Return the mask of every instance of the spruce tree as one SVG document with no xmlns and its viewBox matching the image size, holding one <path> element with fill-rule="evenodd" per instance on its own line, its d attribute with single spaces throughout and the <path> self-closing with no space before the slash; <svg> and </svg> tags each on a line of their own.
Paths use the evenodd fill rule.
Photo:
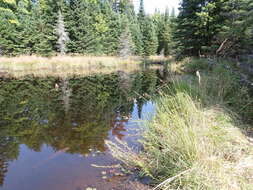
<svg viewBox="0 0 253 190">
<path fill-rule="evenodd" d="M 69 50 L 75 53 L 90 54 L 103 54 L 103 43 L 100 42 L 103 40 L 107 31 L 108 31 L 108 26 L 106 22 L 105 17 L 101 11 L 100 6 L 98 1 L 89 1 L 78 0 L 74 1 L 70 1 L 66 18 L 67 26 L 67 30 L 69 34 L 70 40 L 69 45 L 68 43 Z"/>
<path fill-rule="evenodd" d="M 51 55 L 56 49 L 57 36 L 55 31 L 55 27 L 57 20 L 57 11 L 55 2 L 51 0 L 47 0 L 49 1 L 42 1 L 38 4 L 34 4 L 32 8 L 31 19 L 31 26 L 30 24 L 31 29 L 28 31 L 30 36 L 30 43 L 33 44 L 32 47 L 32 53 L 34 53 L 46 56 Z"/>
<path fill-rule="evenodd" d="M 6 54 L 11 55 L 11 54 L 15 54 L 16 46 L 16 42 L 17 28 L 19 23 L 17 18 L 15 14 L 15 12 L 17 8 L 16 1 L 14 0 L 4 1 L 6 0 L 0 0 L 0 55 Z"/>
<path fill-rule="evenodd" d="M 251 53 L 252 45 L 253 45 L 252 40 L 253 35 L 252 34 L 252 24 L 253 24 L 252 20 L 253 16 L 252 12 L 253 4 L 250 0 L 228 0 L 222 4 L 222 14 L 225 19 L 222 25 L 221 30 L 217 37 L 217 41 L 216 42 L 218 47 L 216 51 L 217 55 L 222 56 L 235 56 L 243 54 Z"/>
<path fill-rule="evenodd" d="M 154 24 L 151 18 L 147 16 L 146 16 L 144 20 L 143 25 L 142 32 L 143 30 L 143 43 L 144 55 L 148 56 L 153 55 L 155 55 L 157 51 L 158 44 L 158 40 L 157 35 Z"/>
<path fill-rule="evenodd" d="M 201 41 L 198 34 L 197 36 L 195 33 L 198 32 L 198 27 L 196 24 L 197 17 L 196 12 L 200 12 L 201 10 L 201 6 L 200 8 L 199 3 L 200 5 L 202 0 L 193 1 L 187 0 L 183 0 L 181 4 L 180 11 L 180 12 L 176 21 L 177 23 L 177 29 L 175 33 L 174 34 L 175 40 L 177 43 L 175 47 L 177 50 L 178 55 L 182 56 L 183 55 L 198 55 L 201 48 Z"/>
<path fill-rule="evenodd" d="M 158 46 L 157 53 L 160 54 L 167 56 L 171 54 L 171 49 L 170 45 L 171 41 L 171 25 L 169 9 L 167 7 L 166 10 L 164 14 L 162 16 L 159 12 L 159 15 L 157 23 L 157 28 L 158 42 Z"/>
<path fill-rule="evenodd" d="M 30 31 L 31 29 L 31 12 L 32 2 L 29 0 L 19 0 L 18 4 L 17 5 L 17 17 L 19 21 L 20 25 L 19 23 L 17 30 L 18 31 L 17 38 L 17 46 L 16 53 L 19 54 L 31 54 L 32 44 L 30 43 L 31 33 L 36 31 Z"/>
<path fill-rule="evenodd" d="M 142 55 L 143 51 L 142 32 L 141 34 L 140 24 L 139 24 L 137 15 L 135 14 L 134 7 L 134 6 L 132 2 L 132 1 L 126 0 L 122 1 L 123 5 L 119 6 L 121 7 L 121 14 L 123 19 L 126 16 L 128 19 L 128 27 L 130 31 L 132 39 L 131 41 L 133 42 L 132 47 L 133 48 L 132 50 L 135 55 Z"/>
<path fill-rule="evenodd" d="M 112 55 L 117 55 L 120 43 L 121 29 L 121 19 L 120 14 L 116 13 L 113 9 L 113 7 L 109 1 L 107 0 L 105 2 L 101 3 L 101 12 L 104 16 L 107 28 L 107 30 L 105 31 L 103 39 L 102 38 L 101 42 L 103 46 L 103 51 L 102 49 L 103 54 Z"/>
<path fill-rule="evenodd" d="M 193 1 L 189 0 L 183 0 L 180 8 L 180 12 L 176 20 L 177 24 L 176 23 L 177 28 L 174 34 L 175 39 L 177 42 L 175 47 L 178 51 L 178 55 L 185 56 L 185 55 L 196 56 L 203 55 L 207 55 L 211 53 L 215 47 L 212 47 L 212 43 L 215 38 L 217 33 L 219 33 L 221 26 L 223 22 L 223 18 L 221 15 L 221 8 L 223 4 L 223 0 L 197 0 Z"/>
</svg>

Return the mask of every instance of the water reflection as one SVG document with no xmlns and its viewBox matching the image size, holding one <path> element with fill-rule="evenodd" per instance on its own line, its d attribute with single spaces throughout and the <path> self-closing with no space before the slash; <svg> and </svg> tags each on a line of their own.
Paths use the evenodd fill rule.
<svg viewBox="0 0 253 190">
<path fill-rule="evenodd" d="M 126 135 L 126 131 L 125 127 L 132 115 L 135 108 L 137 108 L 138 116 L 141 117 L 143 106 L 146 102 L 150 100 L 150 95 L 156 94 L 156 89 L 160 86 L 164 76 L 160 71 L 152 70 L 143 71 L 131 74 L 121 72 L 105 75 L 96 75 L 83 77 L 61 78 L 41 78 L 27 77 L 21 80 L 13 79 L 0 79 L 0 181 L 1 189 L 5 189 L 4 182 L 7 173 L 9 175 L 7 181 L 11 180 L 12 186 L 16 180 L 8 170 L 8 165 L 15 160 L 13 170 L 17 173 L 23 173 L 27 166 L 20 167 L 22 156 L 28 155 L 27 151 L 24 146 L 37 153 L 37 157 L 46 152 L 45 146 L 50 147 L 50 153 L 57 155 L 63 153 L 72 154 L 76 154 L 85 156 L 91 152 L 106 152 L 104 141 L 112 136 L 115 136 L 121 139 Z M 65 162 L 61 160 L 57 164 L 63 167 Z M 92 171 L 86 169 L 87 174 Z M 47 174 L 40 177 L 45 178 Z M 75 160 L 75 163 L 80 163 Z"/>
</svg>

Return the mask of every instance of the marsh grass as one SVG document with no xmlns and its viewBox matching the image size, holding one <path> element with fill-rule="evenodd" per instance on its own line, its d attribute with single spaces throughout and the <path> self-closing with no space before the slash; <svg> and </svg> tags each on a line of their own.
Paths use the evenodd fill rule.
<svg viewBox="0 0 253 190">
<path fill-rule="evenodd" d="M 202 75 L 202 81 L 200 85 L 194 77 L 186 81 L 174 81 L 157 101 L 157 108 L 155 117 L 146 124 L 147 128 L 143 135 L 143 139 L 141 142 L 143 146 L 143 151 L 138 153 L 129 149 L 125 143 L 119 145 L 107 143 L 116 157 L 122 160 L 129 166 L 135 167 L 139 169 L 141 174 L 149 176 L 153 179 L 155 189 L 161 189 L 165 190 L 169 189 L 194 190 L 250 190 L 253 186 L 253 147 L 246 134 L 247 125 L 242 122 L 241 115 L 242 110 L 236 110 L 243 107 L 243 112 L 252 109 L 252 103 L 250 98 L 247 98 L 247 91 L 237 83 L 236 76 L 217 65 L 213 70 Z"/>
<path fill-rule="evenodd" d="M 22 77 L 28 75 L 32 75 L 40 77 L 52 76 L 61 77 L 65 77 L 71 75 L 84 75 L 96 73 L 109 73 L 118 70 L 125 70 L 130 72 L 138 69 L 140 64 L 140 58 L 136 57 L 131 57 L 127 59 L 123 59 L 115 57 L 100 57 L 78 56 L 58 56 L 49 58 L 45 57 L 31 56 L 22 56 L 18 57 L 0 57 L 0 72 L 7 72 L 9 76 L 16 77 Z"/>
<path fill-rule="evenodd" d="M 88 75 L 96 73 L 101 73 L 105 74 L 121 70 L 127 72 L 132 72 L 140 69 L 142 65 L 143 60 L 141 57 L 133 56 L 128 58 L 112 57 L 106 56 L 102 57 L 88 56 L 64 56 L 47 57 L 31 56 L 7 57 L 0 57 L 0 77 L 2 73 L 6 73 L 4 77 L 8 77 L 8 76 L 17 78 L 26 76 L 27 75 L 33 75 L 37 77 L 45 77 L 49 76 L 60 77 L 66 77 L 76 75 Z M 157 56 L 148 57 L 151 63 L 158 61 L 164 61 L 167 59 L 165 57 Z"/>
</svg>

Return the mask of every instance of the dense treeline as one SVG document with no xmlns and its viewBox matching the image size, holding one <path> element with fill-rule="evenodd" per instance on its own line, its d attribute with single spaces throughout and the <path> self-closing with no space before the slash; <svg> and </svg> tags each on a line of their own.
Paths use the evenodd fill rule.
<svg viewBox="0 0 253 190">
<path fill-rule="evenodd" d="M 175 52 L 180 56 L 211 56 L 215 55 L 220 56 L 239 56 L 237 55 L 252 53 L 253 37 L 253 0 L 183 0 L 180 9 L 180 13 L 174 23 L 175 25 L 173 34 L 175 46 Z"/>
<path fill-rule="evenodd" d="M 160 24 L 165 25 L 163 22 L 168 22 L 168 15 L 157 13 L 156 20 L 154 20 L 155 17 L 146 14 L 144 10 L 144 4 L 143 0 L 140 3 L 140 10 L 138 14 L 135 13 L 132 1 L 128 0 L 7 0 L 0 0 L 0 54 L 5 55 L 33 54 L 46 55 L 53 55 L 57 53 L 71 53 L 101 55 L 119 55 L 123 56 L 134 55 L 149 55 L 156 54 L 159 46 L 159 51 L 161 51 L 163 42 L 158 43 L 158 28 Z"/>
<path fill-rule="evenodd" d="M 135 12 L 133 4 L 131 0 L 0 0 L 0 55 L 14 55 L 25 54 L 54 55 L 58 53 L 64 54 L 67 53 L 101 55 L 118 55 L 122 56 L 135 55 L 152 55 L 156 54 L 169 55 L 175 55 L 179 57 L 190 56 L 235 56 L 252 53 L 253 37 L 253 2 L 250 0 L 182 0 L 178 16 L 176 17 L 174 8 L 171 12 L 167 9 L 164 13 L 157 12 L 152 15 L 146 14 L 144 8 L 144 1 L 140 0 L 140 7 L 138 13 Z"/>
</svg>

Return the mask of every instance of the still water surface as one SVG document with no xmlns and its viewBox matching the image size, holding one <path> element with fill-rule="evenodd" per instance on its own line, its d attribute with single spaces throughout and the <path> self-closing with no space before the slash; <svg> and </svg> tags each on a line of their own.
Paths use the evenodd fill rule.
<svg viewBox="0 0 253 190">
<path fill-rule="evenodd" d="M 0 190 L 85 190 L 88 186 L 102 190 L 117 189 L 121 190 L 134 188 L 128 186 L 124 176 L 118 176 L 119 168 L 101 168 L 97 166 L 116 166 L 120 161 L 114 160 L 105 144 L 105 140 L 113 141 L 117 138 L 126 141 L 132 146 L 138 146 L 137 142 L 140 132 L 140 124 L 137 119 L 149 119 L 155 109 L 150 96 L 156 95 L 156 89 L 163 84 L 166 73 L 160 70 L 145 70 L 129 74 L 118 72 L 112 74 L 65 78 L 56 78 L 52 77 L 44 78 L 26 77 L 22 79 L 16 79 L 4 78 L 0 79 Z"/>
</svg>

